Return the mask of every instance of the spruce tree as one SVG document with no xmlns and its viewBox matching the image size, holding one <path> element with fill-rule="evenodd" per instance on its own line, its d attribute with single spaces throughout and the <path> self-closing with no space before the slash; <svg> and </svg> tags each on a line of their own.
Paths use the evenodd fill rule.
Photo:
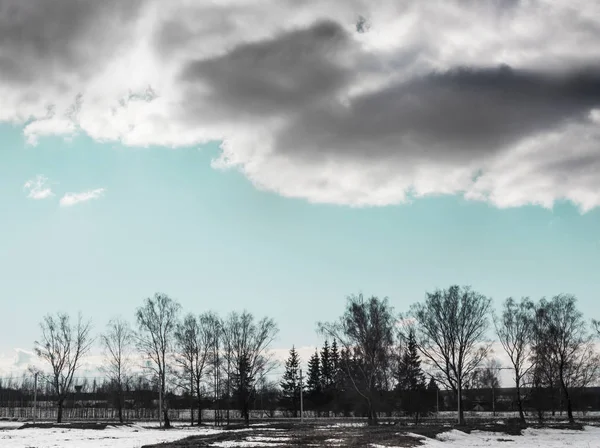
<svg viewBox="0 0 600 448">
<path fill-rule="evenodd" d="M 324 390 L 326 390 L 331 386 L 332 382 L 333 375 L 333 371 L 331 363 L 331 359 L 329 345 L 327 340 L 325 340 L 323 347 L 321 351 L 321 385 Z"/>
<path fill-rule="evenodd" d="M 300 360 L 295 347 L 292 347 L 288 358 L 285 364 L 285 372 L 281 383 L 282 393 L 282 404 L 284 408 L 292 412 L 294 417 L 298 417 L 298 409 L 300 397 L 300 383 L 299 374 Z"/>
<path fill-rule="evenodd" d="M 425 389 L 425 377 L 421 368 L 421 363 L 414 331 L 411 329 L 408 336 L 408 344 L 400 362 L 398 376 L 398 384 L 397 388 L 401 390 L 420 390 Z"/>
<path fill-rule="evenodd" d="M 343 374 L 345 366 L 343 366 L 341 360 L 336 339 L 334 339 L 331 346 L 331 355 L 330 353 L 331 361 L 332 379 L 330 387 L 330 394 L 332 398 L 334 406 L 334 409 L 339 409 L 342 396 L 342 392 L 344 388 L 344 374 Z"/>
<path fill-rule="evenodd" d="M 307 397 L 317 411 L 320 406 L 322 396 L 321 379 L 321 366 L 318 351 L 315 350 L 315 352 L 309 360 L 308 365 L 307 392 Z"/>
<path fill-rule="evenodd" d="M 352 409 L 353 402 L 355 401 L 352 392 L 354 392 L 354 388 L 351 384 L 351 376 L 354 372 L 356 361 L 355 357 L 350 355 L 350 350 L 343 347 L 336 361 L 335 383 L 334 401 L 336 412 L 342 412 L 345 416 L 349 416 Z"/>
<path fill-rule="evenodd" d="M 249 422 L 249 405 L 253 391 L 254 377 L 252 374 L 252 368 L 249 355 L 242 355 L 238 362 L 237 371 L 231 375 L 231 380 L 233 388 L 233 394 L 241 411 L 242 417 L 247 425 Z"/>
<path fill-rule="evenodd" d="M 434 391 L 434 392 L 439 390 L 437 383 L 433 377 L 431 377 L 429 382 L 427 386 L 427 389 L 430 391 Z"/>
<path fill-rule="evenodd" d="M 401 358 L 397 375 L 397 382 L 396 391 L 401 400 L 403 410 L 410 415 L 414 415 L 417 423 L 419 415 L 423 414 L 430 406 L 426 391 L 426 383 L 425 376 L 421 368 L 421 362 L 415 335 L 413 330 L 411 329 L 408 336 L 408 344 Z"/>
<path fill-rule="evenodd" d="M 338 376 L 338 372 L 342 366 L 340 364 L 340 352 L 339 354 L 337 343 L 335 339 L 334 339 L 332 343 L 331 350 L 331 366 L 333 374 L 332 376 L 333 378 L 334 383 L 336 378 Z"/>
</svg>

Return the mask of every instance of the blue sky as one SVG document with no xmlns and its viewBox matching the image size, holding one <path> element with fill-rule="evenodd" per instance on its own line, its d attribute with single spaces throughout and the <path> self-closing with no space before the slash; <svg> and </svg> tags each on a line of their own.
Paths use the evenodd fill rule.
<svg viewBox="0 0 600 448">
<path fill-rule="evenodd" d="M 454 197 L 420 198 L 409 204 L 376 208 L 355 208 L 331 205 L 318 205 L 257 190 L 238 172 L 214 170 L 209 163 L 219 152 L 216 145 L 174 150 L 165 148 L 125 148 L 119 145 L 96 143 L 82 135 L 69 142 L 56 138 L 44 138 L 34 147 L 26 144 L 20 127 L 0 127 L 0 200 L 5 218 L 0 221 L 3 303 L 10 316 L 0 328 L 1 351 L 8 355 L 14 347 L 30 349 L 38 333 L 38 322 L 46 312 L 81 310 L 100 329 L 117 313 L 133 320 L 134 309 L 148 296 L 159 290 L 179 300 L 186 311 L 198 313 L 211 309 L 221 313 L 247 308 L 258 316 L 268 315 L 277 321 L 281 330 L 276 347 L 313 345 L 320 341 L 315 332 L 315 321 L 333 319 L 341 313 L 346 295 L 360 292 L 388 297 L 399 312 L 423 298 L 425 291 L 455 283 L 468 284 L 499 301 L 510 295 L 539 297 L 567 291 L 576 294 L 587 317 L 600 317 L 597 307 L 597 274 L 600 263 L 600 213 L 597 209 L 582 216 L 573 205 L 559 204 L 552 211 L 537 206 L 503 209 Z M 22 185 L 41 172 L 48 178 L 55 196 L 40 200 L 29 199 Z M 105 188 L 103 197 L 61 208 L 59 200 L 66 192 Z"/>
</svg>

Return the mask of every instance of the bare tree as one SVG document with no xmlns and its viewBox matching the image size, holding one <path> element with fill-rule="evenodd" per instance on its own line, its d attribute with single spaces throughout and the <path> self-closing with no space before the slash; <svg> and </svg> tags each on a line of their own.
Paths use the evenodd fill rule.
<svg viewBox="0 0 600 448">
<path fill-rule="evenodd" d="M 189 389 L 191 397 L 196 397 L 198 406 L 198 425 L 201 425 L 202 409 L 202 402 L 201 385 L 206 373 L 211 348 L 212 330 L 210 324 L 211 314 L 206 314 L 200 315 L 198 319 L 192 314 L 188 314 L 184 319 L 182 323 L 178 324 L 175 334 L 177 342 L 177 361 L 182 367 L 184 377 L 190 381 L 189 385 Z M 194 420 L 193 407 L 191 410 L 191 423 L 193 426 Z"/>
<path fill-rule="evenodd" d="M 116 389 L 119 420 L 122 424 L 123 420 L 124 393 L 125 387 L 128 383 L 131 377 L 131 369 L 133 349 L 135 340 L 133 332 L 128 322 L 122 318 L 118 317 L 109 321 L 105 333 L 101 335 L 101 339 L 104 350 L 104 358 L 105 362 L 102 368 L 108 379 Z"/>
<path fill-rule="evenodd" d="M 175 334 L 180 308 L 179 303 L 164 294 L 156 293 L 154 298 L 147 298 L 143 306 L 137 309 L 136 315 L 139 331 L 137 338 L 138 349 L 149 359 L 150 369 L 158 376 L 160 392 L 162 396 L 162 409 L 158 411 L 164 414 L 164 428 L 170 428 L 170 421 L 168 415 L 168 403 L 165 395 L 167 383 L 167 372 L 170 367 L 170 360 L 175 350 Z"/>
<path fill-rule="evenodd" d="M 512 298 L 508 298 L 504 303 L 500 316 L 494 316 L 494 322 L 497 334 L 501 344 L 508 355 L 513 366 L 516 389 L 516 397 L 520 419 L 524 423 L 525 419 L 521 389 L 523 385 L 523 380 L 533 368 L 533 364 L 530 359 L 532 343 L 534 320 L 534 303 L 528 298 L 524 298 L 518 303 Z"/>
<path fill-rule="evenodd" d="M 225 345 L 231 348 L 225 354 L 229 357 L 228 361 L 232 371 L 231 375 L 239 408 L 246 424 L 249 425 L 249 406 L 253 390 L 262 377 L 276 366 L 268 349 L 278 332 L 277 324 L 271 319 L 266 317 L 256 322 L 253 315 L 244 310 L 241 314 L 236 312 L 230 314 L 224 324 L 225 330 L 223 334 L 225 338 Z"/>
<path fill-rule="evenodd" d="M 356 391 L 366 402 L 368 409 L 368 422 L 372 425 L 377 424 L 377 410 L 378 386 L 385 381 L 394 348 L 394 326 L 395 320 L 392 309 L 388 302 L 387 298 L 380 300 L 376 296 L 365 300 L 361 294 L 357 296 L 350 296 L 347 300 L 346 310 L 337 322 L 327 323 L 318 323 L 319 331 L 340 342 L 349 353 L 353 353 L 357 362 L 353 363 L 353 369 L 348 365 L 344 366 L 347 375 Z"/>
<path fill-rule="evenodd" d="M 46 315 L 40 325 L 42 333 L 41 341 L 36 341 L 34 350 L 38 357 L 49 363 L 52 371 L 49 377 L 56 395 L 58 408 L 57 422 L 62 423 L 63 405 L 72 385 L 75 372 L 80 367 L 82 359 L 87 353 L 93 343 L 93 339 L 90 335 L 91 321 L 83 321 L 82 314 L 78 315 L 77 323 L 71 324 L 69 315 L 58 312 L 56 316 Z"/>
<path fill-rule="evenodd" d="M 543 354 L 548 362 L 554 367 L 558 377 L 559 385 L 566 402 L 568 418 L 570 422 L 574 421 L 571 389 L 585 387 L 597 378 L 598 372 L 598 356 L 594 353 L 592 336 L 588 331 L 587 324 L 581 312 L 577 309 L 575 296 L 567 294 L 559 294 L 549 301 L 542 299 L 537 307 L 534 327 L 536 344 L 533 358 L 539 362 L 539 358 Z"/>
<path fill-rule="evenodd" d="M 220 422 L 220 415 L 219 404 L 221 385 L 221 370 L 222 364 L 221 347 L 223 327 L 222 319 L 215 312 L 209 312 L 205 314 L 205 320 L 204 325 L 208 338 L 209 349 L 208 370 L 207 374 L 212 374 L 212 386 L 214 397 L 215 410 L 214 417 L 214 423 L 216 427 Z"/>
<path fill-rule="evenodd" d="M 444 290 L 437 290 L 432 293 L 427 293 L 425 302 L 413 305 L 411 311 L 415 323 L 419 349 L 429 363 L 442 374 L 437 379 L 454 391 L 457 397 L 458 417 L 459 424 L 464 424 L 464 410 L 462 404 L 462 390 L 467 379 L 487 356 L 490 346 L 485 341 L 491 302 L 488 298 L 474 291 L 469 287 L 462 287 L 454 285 Z"/>
</svg>

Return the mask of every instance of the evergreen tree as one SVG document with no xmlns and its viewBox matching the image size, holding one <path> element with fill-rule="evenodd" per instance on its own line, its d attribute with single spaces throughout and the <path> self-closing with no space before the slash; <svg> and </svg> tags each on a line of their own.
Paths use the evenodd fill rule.
<svg viewBox="0 0 600 448">
<path fill-rule="evenodd" d="M 316 350 L 309 360 L 308 365 L 307 392 L 307 397 L 313 405 L 315 409 L 319 409 L 321 402 L 322 389 L 321 386 L 321 365 L 318 352 Z"/>
<path fill-rule="evenodd" d="M 325 340 L 323 347 L 321 351 L 321 383 L 322 389 L 328 389 L 331 385 L 333 381 L 333 369 L 331 363 L 331 359 L 329 345 L 327 340 Z"/>
<path fill-rule="evenodd" d="M 402 356 L 397 377 L 398 382 L 397 387 L 398 390 L 420 390 L 425 389 L 425 377 L 421 368 L 421 363 L 414 331 L 411 329 L 408 336 L 408 344 L 406 349 Z"/>
<path fill-rule="evenodd" d="M 285 364 L 285 372 L 281 383 L 282 393 L 282 406 L 286 409 L 292 412 L 294 417 L 298 417 L 298 409 L 300 398 L 300 383 L 299 374 L 300 360 L 295 347 L 292 347 L 288 358 Z"/>
<path fill-rule="evenodd" d="M 330 352 L 331 362 L 332 380 L 329 388 L 330 394 L 334 409 L 337 412 L 340 408 L 343 400 L 344 380 L 344 367 L 342 364 L 340 357 L 340 353 L 338 349 L 337 341 L 334 339 L 331 346 L 331 354 Z"/>
<path fill-rule="evenodd" d="M 233 389 L 233 394 L 238 403 L 242 416 L 246 422 L 249 420 L 249 403 L 253 390 L 254 378 L 252 374 L 252 367 L 250 361 L 250 357 L 247 353 L 239 358 L 239 365 L 236 373 L 232 373 L 231 377 Z"/>
<path fill-rule="evenodd" d="M 397 382 L 396 391 L 401 400 L 402 408 L 407 414 L 416 416 L 414 421 L 418 423 L 418 417 L 428 411 L 431 406 L 431 402 L 430 397 L 431 393 L 427 391 L 425 376 L 421 368 L 421 362 L 415 335 L 413 330 L 411 329 L 408 336 L 408 342 L 407 347 L 402 356 L 397 374 Z"/>
<path fill-rule="evenodd" d="M 434 392 L 439 390 L 439 385 L 438 387 L 437 383 L 433 377 L 431 377 L 429 382 L 427 386 L 427 390 L 431 391 L 435 391 Z"/>
<path fill-rule="evenodd" d="M 340 364 L 340 355 L 337 344 L 335 338 L 332 343 L 331 350 L 331 366 L 333 374 L 333 383 L 335 383 L 338 376 L 339 378 L 339 372 L 342 366 Z"/>
</svg>

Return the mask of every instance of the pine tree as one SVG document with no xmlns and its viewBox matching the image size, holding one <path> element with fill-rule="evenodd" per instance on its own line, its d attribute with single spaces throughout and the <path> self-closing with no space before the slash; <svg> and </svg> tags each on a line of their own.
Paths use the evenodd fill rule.
<svg viewBox="0 0 600 448">
<path fill-rule="evenodd" d="M 331 350 L 331 366 L 333 374 L 332 377 L 333 377 L 333 381 L 335 384 L 336 377 L 340 374 L 337 372 L 339 372 L 342 366 L 340 364 L 340 352 L 339 354 L 337 343 L 335 339 L 334 339 L 332 343 Z"/>
<path fill-rule="evenodd" d="M 355 401 L 353 396 L 354 388 L 351 382 L 351 374 L 355 373 L 356 364 L 357 360 L 350 352 L 348 348 L 343 348 L 336 358 L 336 366 L 334 388 L 334 407 L 337 412 L 342 412 L 344 416 L 349 416 Z"/>
<path fill-rule="evenodd" d="M 293 416 L 297 418 L 298 412 L 298 408 L 300 397 L 300 387 L 299 374 L 300 360 L 295 347 L 292 347 L 288 358 L 285 364 L 285 372 L 281 383 L 282 393 L 282 404 L 284 408 L 293 412 Z"/>
<path fill-rule="evenodd" d="M 408 336 L 408 343 L 407 348 L 403 354 L 402 357 L 397 375 L 397 390 L 420 390 L 425 389 L 425 377 L 421 368 L 421 363 L 414 331 L 411 329 Z"/>
<path fill-rule="evenodd" d="M 313 405 L 315 409 L 319 409 L 322 399 L 321 376 L 321 366 L 318 351 L 315 352 L 309 360 L 308 365 L 307 392 L 307 397 Z"/>
<path fill-rule="evenodd" d="M 439 389 L 437 383 L 433 377 L 431 377 L 429 382 L 427 386 L 427 390 L 430 391 L 438 391 Z"/>
<path fill-rule="evenodd" d="M 413 330 L 411 329 L 408 336 L 408 342 L 407 347 L 402 356 L 397 374 L 397 382 L 396 391 L 401 399 L 403 410 L 409 414 L 415 416 L 415 421 L 418 422 L 419 415 L 423 414 L 430 406 L 429 394 L 426 389 L 426 383 L 425 376 L 421 368 L 421 362 L 415 335 Z"/>
<path fill-rule="evenodd" d="M 246 425 L 249 421 L 249 406 L 251 395 L 253 391 L 252 385 L 254 384 L 254 378 L 252 375 L 252 367 L 250 363 L 250 358 L 248 354 L 241 356 L 235 373 L 232 373 L 231 378 L 233 390 L 233 394 L 239 405 L 242 414 L 242 418 L 246 421 Z"/>
<path fill-rule="evenodd" d="M 329 345 L 327 340 L 325 340 L 321 353 L 321 385 L 323 390 L 327 389 L 331 386 L 333 379 L 333 371 L 331 363 L 331 359 Z"/>
</svg>

